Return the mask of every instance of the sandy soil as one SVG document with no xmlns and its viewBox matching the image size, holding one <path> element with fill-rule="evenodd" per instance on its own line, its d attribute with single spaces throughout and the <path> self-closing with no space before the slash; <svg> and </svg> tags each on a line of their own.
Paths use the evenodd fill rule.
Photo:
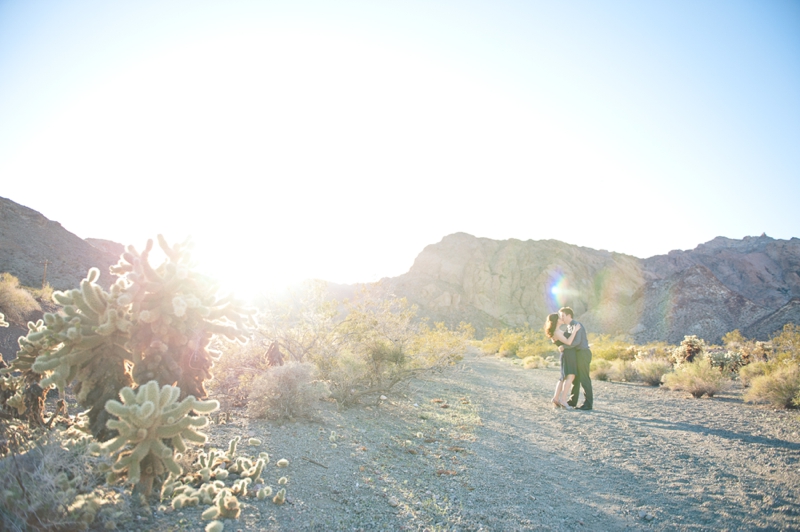
<svg viewBox="0 0 800 532">
<path fill-rule="evenodd" d="M 694 399 L 684 394 L 635 384 L 595 382 L 595 411 L 587 412 L 554 409 L 549 402 L 558 372 L 553 369 L 525 370 L 507 360 L 470 354 L 456 368 L 412 382 L 380 404 L 339 411 L 327 402 L 317 421 L 280 424 L 246 418 L 243 410 L 222 408 L 232 416 L 226 423 L 211 425 L 209 447 L 225 447 L 233 436 L 261 438 L 262 446 L 241 449 L 244 454 L 267 450 L 273 459 L 262 477 L 276 489 L 279 476 L 287 476 L 287 503 L 281 506 L 247 497 L 240 518 L 224 522 L 227 530 L 800 530 L 800 422 L 797 411 L 777 411 L 742 403 L 739 389 L 711 399 Z M 203 530 L 199 507 L 174 511 L 165 504 L 151 515 L 144 513 L 124 525 L 125 530 Z M 284 470 L 273 466 L 280 457 L 291 462 Z"/>
</svg>

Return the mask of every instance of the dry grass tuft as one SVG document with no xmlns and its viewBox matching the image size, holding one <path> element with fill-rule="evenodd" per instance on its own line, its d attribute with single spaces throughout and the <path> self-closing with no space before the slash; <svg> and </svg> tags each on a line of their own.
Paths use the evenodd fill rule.
<svg viewBox="0 0 800 532">
<path fill-rule="evenodd" d="M 17 323 L 25 323 L 29 315 L 33 312 L 41 309 L 41 307 L 32 294 L 28 291 L 20 287 L 18 279 L 9 273 L 0 273 L 0 312 L 2 312 L 7 320 Z"/>
<path fill-rule="evenodd" d="M 632 363 L 638 375 L 639 380 L 651 386 L 659 386 L 664 376 L 672 371 L 673 367 L 669 360 L 658 358 L 641 358 Z"/>
<path fill-rule="evenodd" d="M 799 405 L 795 403 L 800 395 L 800 367 L 796 366 L 785 365 L 767 374 L 756 377 L 751 381 L 751 385 L 745 395 L 745 401 L 750 402 L 766 403 L 779 408 L 788 408 Z"/>
<path fill-rule="evenodd" d="M 255 379 L 252 385 L 249 397 L 248 414 L 256 418 L 285 419 L 306 418 L 313 417 L 316 411 L 315 405 L 320 400 L 328 396 L 329 392 L 324 382 L 315 380 L 316 368 L 312 363 L 290 362 L 284 365 L 270 368 L 260 376 Z"/>
<path fill-rule="evenodd" d="M 700 359 L 689 363 L 684 363 L 677 367 L 674 372 L 665 375 L 663 381 L 666 388 L 673 390 L 680 390 L 689 392 L 693 397 L 698 398 L 704 395 L 711 397 L 728 387 L 729 381 L 720 370 L 712 366 L 708 359 Z"/>
</svg>

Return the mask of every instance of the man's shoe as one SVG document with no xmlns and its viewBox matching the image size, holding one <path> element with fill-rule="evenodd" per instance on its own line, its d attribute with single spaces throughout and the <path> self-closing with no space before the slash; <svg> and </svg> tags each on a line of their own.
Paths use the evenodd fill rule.
<svg viewBox="0 0 800 532">
<path fill-rule="evenodd" d="M 592 406 L 588 406 L 584 404 L 583 406 L 577 407 L 578 410 L 589 411 L 593 410 Z"/>
</svg>

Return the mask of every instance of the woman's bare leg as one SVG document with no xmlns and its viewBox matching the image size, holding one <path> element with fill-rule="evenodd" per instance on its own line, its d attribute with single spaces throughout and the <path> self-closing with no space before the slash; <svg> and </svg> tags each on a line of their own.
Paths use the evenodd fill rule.
<svg viewBox="0 0 800 532">
<path fill-rule="evenodd" d="M 567 403 L 571 394 L 572 384 L 574 380 L 575 376 L 571 374 L 566 376 L 562 383 L 562 387 L 561 396 L 558 403 L 562 406 L 567 407 Z"/>
<path fill-rule="evenodd" d="M 552 401 L 555 405 L 560 406 L 560 397 L 562 393 L 563 384 L 563 380 L 559 379 L 557 382 L 554 394 Z"/>
</svg>

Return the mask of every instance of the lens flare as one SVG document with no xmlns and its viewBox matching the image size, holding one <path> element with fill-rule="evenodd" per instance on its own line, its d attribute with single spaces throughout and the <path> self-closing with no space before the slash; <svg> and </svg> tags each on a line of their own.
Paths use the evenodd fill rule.
<svg viewBox="0 0 800 532">
<path fill-rule="evenodd" d="M 569 291 L 568 284 L 565 276 L 562 272 L 558 271 L 551 274 L 549 295 L 548 300 L 548 304 L 551 311 L 556 311 L 561 307 L 565 306 Z"/>
</svg>

